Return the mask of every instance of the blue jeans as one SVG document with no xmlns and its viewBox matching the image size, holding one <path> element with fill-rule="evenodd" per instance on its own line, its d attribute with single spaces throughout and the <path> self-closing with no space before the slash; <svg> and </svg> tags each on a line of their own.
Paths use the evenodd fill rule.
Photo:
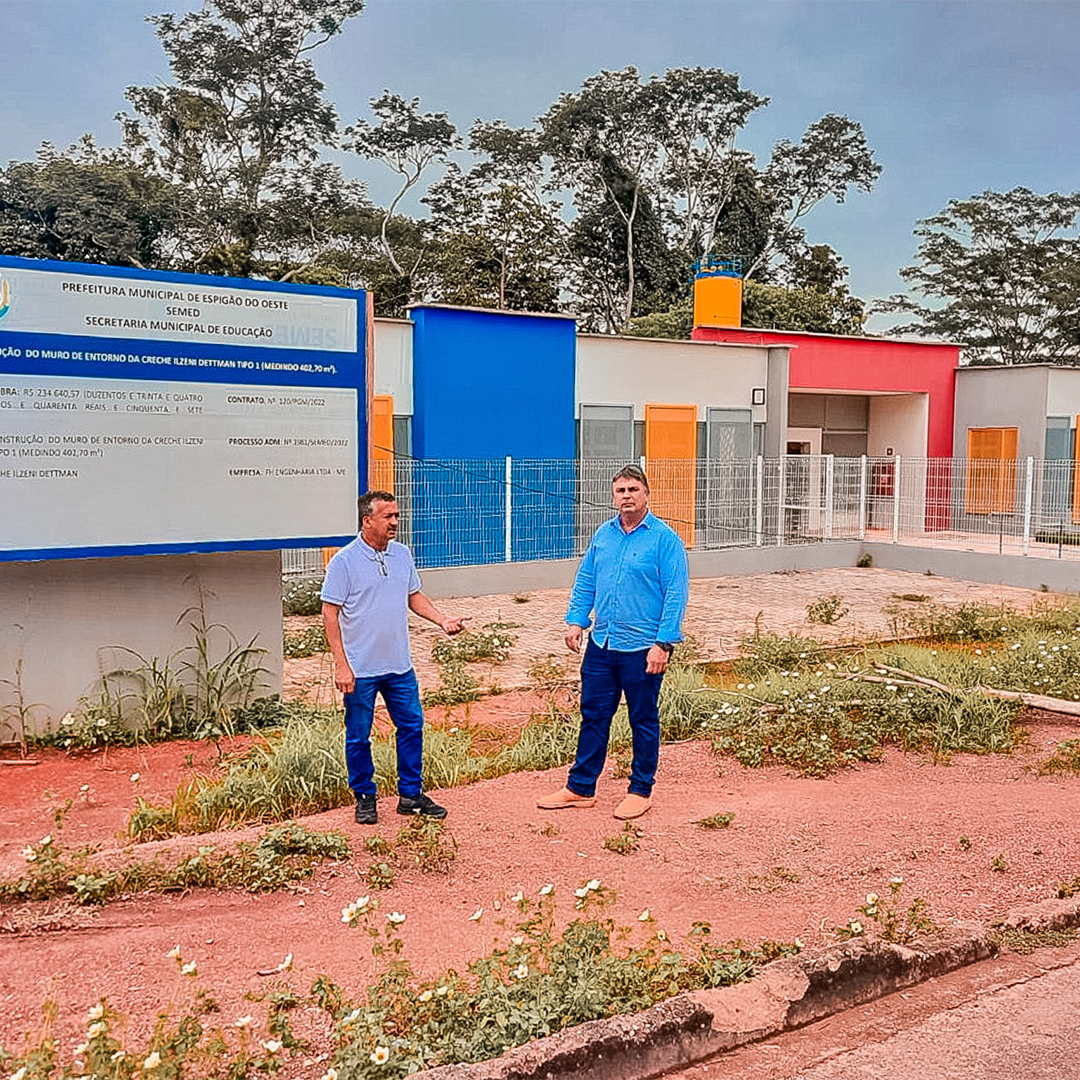
<svg viewBox="0 0 1080 1080">
<path fill-rule="evenodd" d="M 611 723 L 621 697 L 625 693 L 632 735 L 633 758 L 628 792 L 648 797 L 651 793 L 658 763 L 660 740 L 658 700 L 663 675 L 646 672 L 648 649 L 631 652 L 619 652 L 596 645 L 590 638 L 582 665 L 581 727 L 575 761 L 570 771 L 567 786 L 577 794 L 590 797 L 595 794 L 596 783 L 606 759 Z"/>
<path fill-rule="evenodd" d="M 392 674 L 356 679 L 354 689 L 344 695 L 345 725 L 345 754 L 350 786 L 356 796 L 376 794 L 370 739 L 376 694 L 381 694 L 396 730 L 396 742 L 399 794 L 413 799 L 421 793 L 424 714 L 421 705 L 415 672 L 411 670 L 402 674 Z"/>
</svg>

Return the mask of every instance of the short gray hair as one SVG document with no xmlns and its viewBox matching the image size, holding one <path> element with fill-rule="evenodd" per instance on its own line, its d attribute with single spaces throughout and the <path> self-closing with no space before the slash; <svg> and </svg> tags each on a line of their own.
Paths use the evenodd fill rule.
<svg viewBox="0 0 1080 1080">
<path fill-rule="evenodd" d="M 395 497 L 393 493 L 380 490 L 370 490 L 361 496 L 358 501 L 358 518 L 360 525 L 366 517 L 372 516 L 375 502 L 396 502 Z"/>
<path fill-rule="evenodd" d="M 621 478 L 632 479 L 640 482 L 643 486 L 647 493 L 650 492 L 650 486 L 645 472 L 637 465 L 629 464 L 619 470 L 612 478 L 612 485 Z"/>
</svg>

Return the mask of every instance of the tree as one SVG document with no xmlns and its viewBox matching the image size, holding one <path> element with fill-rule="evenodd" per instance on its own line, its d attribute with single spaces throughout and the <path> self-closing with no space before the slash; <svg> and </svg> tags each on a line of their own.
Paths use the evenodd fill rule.
<svg viewBox="0 0 1080 1080">
<path fill-rule="evenodd" d="M 817 333 L 860 335 L 865 315 L 864 306 L 858 298 L 835 292 L 825 292 L 809 287 L 789 288 L 746 280 L 744 284 L 743 301 L 743 325 L 750 327 Z"/>
<path fill-rule="evenodd" d="M 0 253 L 19 256 L 149 268 L 169 265 L 163 248 L 174 223 L 174 193 L 167 182 L 150 174 L 122 151 L 98 149 L 89 135 L 62 153 L 47 142 L 38 153 L 36 162 L 13 162 L 0 173 Z"/>
<path fill-rule="evenodd" d="M 1040 195 L 1020 186 L 1006 193 L 987 191 L 965 200 L 951 200 L 941 213 L 919 221 L 914 234 L 920 238 L 916 264 L 903 269 L 900 276 L 930 303 L 899 294 L 876 306 L 878 311 L 911 312 L 916 320 L 894 328 L 894 332 L 922 332 L 964 343 L 966 359 L 974 363 L 1080 363 L 1080 240 L 1077 236 L 1080 193 Z"/>
<path fill-rule="evenodd" d="M 149 18 L 167 55 L 175 86 L 129 87 L 126 94 L 137 115 L 120 114 L 127 146 L 184 195 L 175 206 L 184 226 L 178 259 L 187 269 L 248 275 L 255 269 L 260 242 L 271 226 L 271 203 L 301 180 L 318 159 L 320 147 L 334 144 L 337 118 L 308 55 L 340 32 L 345 22 L 363 11 L 363 0 L 296 0 L 289 4 L 256 0 L 207 0 L 203 9 L 179 17 L 169 14 Z"/>
<path fill-rule="evenodd" d="M 423 275 L 426 295 L 446 303 L 514 310 L 557 311 L 559 296 L 557 222 L 547 206 L 538 205 L 520 185 L 494 179 L 482 168 L 465 173 L 452 164 L 442 182 L 432 187 L 424 200 L 432 209 L 431 224 L 432 252 Z"/>
<path fill-rule="evenodd" d="M 761 183 L 774 208 L 774 216 L 767 244 L 747 267 L 746 277 L 762 276 L 775 258 L 790 256 L 804 244 L 804 232 L 797 223 L 827 197 L 843 204 L 850 187 L 869 193 L 883 168 L 874 160 L 860 125 L 846 117 L 829 114 L 809 126 L 798 145 L 784 140 L 775 145 L 770 161 L 761 178 Z"/>
<path fill-rule="evenodd" d="M 400 248 L 397 254 L 391 240 L 391 227 L 397 207 L 408 191 L 415 186 L 426 169 L 433 163 L 448 163 L 450 153 L 460 145 L 456 130 L 445 113 L 419 113 L 419 98 L 407 100 L 388 90 L 369 104 L 378 121 L 375 125 L 361 119 L 346 129 L 346 148 L 365 158 L 379 161 L 403 178 L 401 185 L 383 215 L 380 239 L 384 256 L 402 281 L 402 288 L 411 299 L 413 278 L 424 255 L 424 244 L 409 248 L 408 258 Z"/>
</svg>

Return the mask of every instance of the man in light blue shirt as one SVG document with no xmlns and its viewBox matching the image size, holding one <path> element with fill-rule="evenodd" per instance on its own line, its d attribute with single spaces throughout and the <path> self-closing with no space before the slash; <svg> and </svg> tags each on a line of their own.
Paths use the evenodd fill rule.
<svg viewBox="0 0 1080 1080">
<path fill-rule="evenodd" d="M 361 824 L 377 824 L 376 788 L 370 742 L 376 695 L 381 695 L 397 731 L 398 813 L 443 818 L 447 812 L 421 791 L 424 717 L 409 646 L 408 609 L 452 635 L 463 631 L 465 619 L 444 617 L 424 594 L 410 550 L 394 540 L 401 514 L 392 493 L 371 490 L 359 499 L 360 535 L 330 559 L 321 593 L 324 628 L 334 663 L 335 687 L 344 694 L 347 763 L 350 785 L 356 798 L 355 821 Z"/>
<path fill-rule="evenodd" d="M 658 699 L 662 678 L 675 643 L 682 640 L 681 626 L 688 599 L 688 565 L 684 546 L 675 531 L 648 510 L 649 486 L 645 474 L 637 466 L 626 466 L 612 479 L 613 500 L 619 514 L 597 529 L 577 571 L 568 609 L 565 640 L 569 649 L 578 654 L 592 613 L 595 620 L 582 664 L 581 725 L 576 756 L 565 787 L 537 801 L 542 810 L 594 806 L 596 784 L 606 758 L 611 723 L 621 697 L 625 694 L 632 733 L 633 756 L 628 793 L 613 813 L 617 819 L 634 819 L 649 810 L 660 745 Z"/>
</svg>

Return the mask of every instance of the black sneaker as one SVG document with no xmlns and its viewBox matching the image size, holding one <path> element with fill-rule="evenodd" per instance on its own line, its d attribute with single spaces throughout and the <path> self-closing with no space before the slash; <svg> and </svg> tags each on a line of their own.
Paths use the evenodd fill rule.
<svg viewBox="0 0 1080 1080">
<path fill-rule="evenodd" d="M 374 794 L 357 795 L 355 813 L 355 823 L 369 825 L 377 824 L 377 798 Z"/>
<path fill-rule="evenodd" d="M 422 793 L 415 797 L 400 796 L 397 808 L 397 813 L 403 815 L 420 815 L 436 819 L 441 819 L 447 817 L 447 810 L 433 801 L 430 797 Z"/>
</svg>

